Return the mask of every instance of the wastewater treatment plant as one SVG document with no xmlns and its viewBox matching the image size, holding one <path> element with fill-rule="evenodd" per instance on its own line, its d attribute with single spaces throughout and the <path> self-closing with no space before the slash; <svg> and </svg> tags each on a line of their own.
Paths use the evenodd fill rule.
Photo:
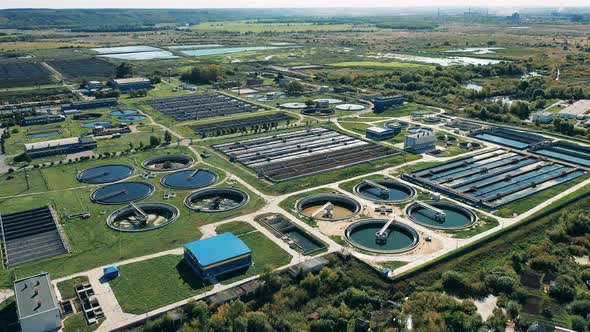
<svg viewBox="0 0 590 332">
<path fill-rule="evenodd" d="M 448 9 L 443 4 L 435 15 L 431 9 L 358 9 L 353 17 L 340 8 L 272 9 L 0 9 L 0 331 L 257 331 L 588 331 L 590 324 L 588 297 L 590 237 L 590 113 L 589 10 L 568 3 L 560 8 L 497 10 L 489 6 Z"/>
</svg>

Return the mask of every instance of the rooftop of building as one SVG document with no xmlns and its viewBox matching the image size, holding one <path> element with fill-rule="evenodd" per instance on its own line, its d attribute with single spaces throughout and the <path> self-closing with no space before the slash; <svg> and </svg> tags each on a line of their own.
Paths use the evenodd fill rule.
<svg viewBox="0 0 590 332">
<path fill-rule="evenodd" d="M 122 84 L 139 83 L 146 83 L 151 82 L 150 80 L 144 77 L 130 77 L 132 78 L 127 78 L 113 79 L 112 81 L 118 84 Z"/>
<path fill-rule="evenodd" d="M 27 151 L 35 149 L 54 147 L 65 145 L 69 145 L 79 143 L 86 142 L 90 142 L 94 140 L 90 139 L 84 139 L 80 137 L 70 137 L 68 138 L 58 139 L 54 140 L 37 142 L 33 143 L 26 143 L 25 148 Z"/>
<path fill-rule="evenodd" d="M 393 131 L 394 131 L 393 129 L 383 126 L 373 126 L 368 128 L 365 130 L 372 132 L 377 133 L 379 134 L 388 132 Z"/>
<path fill-rule="evenodd" d="M 375 98 L 375 100 L 381 100 L 396 99 L 403 98 L 403 96 L 401 95 L 392 95 L 386 96 L 380 95 Z"/>
<path fill-rule="evenodd" d="M 117 98 L 103 98 L 101 99 L 88 100 L 84 100 L 76 101 L 72 102 L 72 105 L 88 104 L 99 103 L 110 102 L 117 101 Z"/>
<path fill-rule="evenodd" d="M 37 275 L 32 276 L 14 281 L 14 290 L 16 298 L 17 309 L 18 315 L 20 320 L 27 317 L 58 308 L 58 303 L 54 293 L 48 273 L 42 273 Z"/>
<path fill-rule="evenodd" d="M 54 117 L 59 117 L 63 118 L 64 116 L 62 115 L 48 114 L 44 114 L 42 115 L 38 115 L 25 117 L 24 119 L 26 120 L 43 119 Z"/>
<path fill-rule="evenodd" d="M 202 267 L 222 262 L 226 260 L 251 253 L 250 248 L 240 239 L 232 233 L 223 233 L 219 235 L 195 241 L 184 244 L 184 248 L 192 253 Z"/>
<path fill-rule="evenodd" d="M 590 100 L 586 99 L 582 100 L 580 100 L 569 106 L 561 110 L 559 113 L 564 113 L 568 114 L 581 115 L 589 112 L 590 110 Z"/>
</svg>

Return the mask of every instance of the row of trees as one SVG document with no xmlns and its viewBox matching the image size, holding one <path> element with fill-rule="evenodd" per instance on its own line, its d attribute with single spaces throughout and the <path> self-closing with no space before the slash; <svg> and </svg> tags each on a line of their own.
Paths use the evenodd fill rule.
<svg viewBox="0 0 590 332">
<path fill-rule="evenodd" d="M 196 66 L 192 68 L 187 72 L 183 73 L 181 76 L 181 80 L 196 84 L 209 84 L 216 81 L 220 80 L 222 77 L 222 71 L 220 66 L 212 64 L 205 66 Z"/>
</svg>

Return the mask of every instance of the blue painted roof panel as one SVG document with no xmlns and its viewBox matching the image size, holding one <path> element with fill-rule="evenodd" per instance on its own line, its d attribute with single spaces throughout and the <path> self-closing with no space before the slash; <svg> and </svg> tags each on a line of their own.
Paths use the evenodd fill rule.
<svg viewBox="0 0 590 332">
<path fill-rule="evenodd" d="M 197 259 L 202 266 L 206 266 L 217 263 L 239 256 L 250 253 L 251 251 L 246 244 L 232 233 L 224 233 L 219 235 L 191 242 L 184 244 L 184 248 L 192 253 Z"/>
</svg>

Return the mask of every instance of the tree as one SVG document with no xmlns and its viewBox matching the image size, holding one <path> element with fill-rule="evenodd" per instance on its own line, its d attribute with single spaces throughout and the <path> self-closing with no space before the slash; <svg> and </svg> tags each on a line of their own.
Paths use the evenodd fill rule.
<svg viewBox="0 0 590 332">
<path fill-rule="evenodd" d="M 123 62 L 116 68 L 116 78 L 121 78 L 128 77 L 133 75 L 132 67 L 130 64 Z"/>
<path fill-rule="evenodd" d="M 193 83 L 209 84 L 222 78 L 221 69 L 219 65 L 212 64 L 205 66 L 197 66 L 192 68 L 187 72 L 183 73 L 181 76 L 181 80 Z"/>
<path fill-rule="evenodd" d="M 266 314 L 259 311 L 249 313 L 248 317 L 247 332 L 272 332 L 273 328 L 268 321 Z"/>
<path fill-rule="evenodd" d="M 165 131 L 164 136 L 164 142 L 165 140 L 166 144 L 170 144 L 172 140 L 172 136 L 170 132 L 169 131 Z"/>
<path fill-rule="evenodd" d="M 150 136 L 150 146 L 155 147 L 155 146 L 159 146 L 161 143 L 161 141 L 159 137 L 155 136 Z"/>
<path fill-rule="evenodd" d="M 301 93 L 304 91 L 304 87 L 302 83 L 298 81 L 290 81 L 287 85 L 287 94 L 292 95 L 300 94 Z"/>
<path fill-rule="evenodd" d="M 471 288 L 469 283 L 462 274 L 454 271 L 448 271 L 442 274 L 442 283 L 445 290 L 450 293 L 460 295 L 465 295 L 469 294 Z"/>
<path fill-rule="evenodd" d="M 549 292 L 550 295 L 563 302 L 569 302 L 573 300 L 576 294 L 575 283 L 576 285 L 574 278 L 568 275 L 561 275 L 556 278 L 554 285 L 550 287 Z"/>
</svg>

